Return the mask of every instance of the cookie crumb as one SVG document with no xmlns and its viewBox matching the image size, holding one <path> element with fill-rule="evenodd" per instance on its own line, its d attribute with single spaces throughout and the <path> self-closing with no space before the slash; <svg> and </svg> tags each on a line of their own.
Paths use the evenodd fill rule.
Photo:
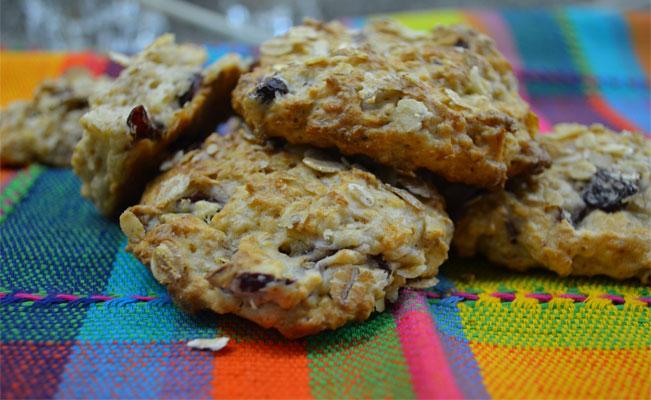
<svg viewBox="0 0 651 400">
<path fill-rule="evenodd" d="M 228 343 L 230 339 L 227 337 L 219 337 L 215 338 L 206 338 L 194 339 L 187 342 L 187 346 L 194 349 L 203 350 L 218 351 L 224 348 Z"/>
</svg>

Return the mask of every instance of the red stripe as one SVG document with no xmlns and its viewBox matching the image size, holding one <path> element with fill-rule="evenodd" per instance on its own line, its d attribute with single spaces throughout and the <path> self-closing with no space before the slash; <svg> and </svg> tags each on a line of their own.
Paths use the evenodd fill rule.
<svg viewBox="0 0 651 400">
<path fill-rule="evenodd" d="M 108 63 L 108 58 L 88 52 L 82 53 L 74 53 L 66 54 L 62 67 L 62 72 L 72 67 L 83 67 L 87 69 L 96 76 L 105 73 Z"/>
<path fill-rule="evenodd" d="M 17 172 L 17 170 L 13 169 L 9 169 L 4 168 L 0 169 L 0 188 L 4 189 L 4 188 L 15 176 Z"/>
<path fill-rule="evenodd" d="M 638 127 L 620 114 L 598 95 L 593 93 L 587 96 L 588 103 L 613 126 L 621 130 L 625 130 L 639 132 L 643 132 L 643 130 Z"/>
</svg>

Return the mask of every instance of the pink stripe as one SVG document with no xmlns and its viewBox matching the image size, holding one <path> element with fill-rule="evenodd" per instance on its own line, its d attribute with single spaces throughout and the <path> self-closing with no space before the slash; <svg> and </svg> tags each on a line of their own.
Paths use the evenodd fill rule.
<svg viewBox="0 0 651 400">
<path fill-rule="evenodd" d="M 110 296 L 100 295 L 92 295 L 88 297 L 94 300 L 107 301 L 114 299 Z"/>
<path fill-rule="evenodd" d="M 17 293 L 13 296 L 16 298 L 27 300 L 34 301 L 40 300 L 44 298 L 44 296 L 35 294 L 23 293 Z"/>
<path fill-rule="evenodd" d="M 624 297 L 615 295 L 606 294 L 601 296 L 602 298 L 610 300 L 614 303 L 617 304 L 621 304 L 625 303 L 625 301 Z"/>
<path fill-rule="evenodd" d="M 418 398 L 437 399 L 463 398 L 461 392 L 457 386 L 442 347 L 438 334 L 434 328 L 434 323 L 428 310 L 426 299 L 424 293 L 409 291 L 404 291 L 396 308 L 393 313 L 397 324 L 397 330 L 405 357 L 407 361 L 411 375 L 414 389 Z"/>
<path fill-rule="evenodd" d="M 79 297 L 79 296 L 68 294 L 59 294 L 55 296 L 58 300 L 59 299 L 67 301 L 74 301 L 80 298 Z"/>
<path fill-rule="evenodd" d="M 553 298 L 553 296 L 549 294 L 539 294 L 533 293 L 531 294 L 527 294 L 526 297 L 535 299 L 542 302 L 548 302 L 552 300 Z"/>
<path fill-rule="evenodd" d="M 581 302 L 586 300 L 587 298 L 587 296 L 579 294 L 572 294 L 568 293 L 566 294 L 559 294 L 558 297 L 561 298 L 566 298 Z"/>
<path fill-rule="evenodd" d="M 492 293 L 491 296 L 498 298 L 505 301 L 514 301 L 515 297 L 515 294 L 511 293 L 504 293 L 494 292 L 496 293 Z"/>
<path fill-rule="evenodd" d="M 130 297 L 136 300 L 143 301 L 151 301 L 156 299 L 156 297 L 147 296 L 134 295 Z"/>
</svg>

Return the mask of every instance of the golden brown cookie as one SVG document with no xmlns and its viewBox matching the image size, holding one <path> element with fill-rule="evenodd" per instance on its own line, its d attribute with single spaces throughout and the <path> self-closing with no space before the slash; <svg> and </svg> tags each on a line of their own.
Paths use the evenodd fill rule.
<svg viewBox="0 0 651 400">
<path fill-rule="evenodd" d="M 202 47 L 186 44 L 176 45 L 172 35 L 164 35 L 140 53 L 124 60 L 125 68 L 110 86 L 91 97 L 90 110 L 81 120 L 85 134 L 73 153 L 73 168 L 82 181 L 82 194 L 92 200 L 99 210 L 106 215 L 114 215 L 138 200 L 146 183 L 155 175 L 161 162 L 168 156 L 176 142 L 181 140 L 189 142 L 213 131 L 219 121 L 226 119 L 230 113 L 230 94 L 240 75 L 248 68 L 238 55 L 229 54 L 207 67 L 202 67 L 208 55 Z"/>
<path fill-rule="evenodd" d="M 396 301 L 400 286 L 427 287 L 435 284 L 438 267 L 446 258 L 453 231 L 452 223 L 445 213 L 443 201 L 433 186 L 407 181 L 388 173 L 386 181 L 346 160 L 311 148 L 289 145 L 260 143 L 242 127 L 226 137 L 213 134 L 200 148 L 177 159 L 174 166 L 148 186 L 140 204 L 129 208 L 121 215 L 120 224 L 129 240 L 128 249 L 150 268 L 156 279 L 167 287 L 177 302 L 191 309 L 210 309 L 219 313 L 234 313 L 268 328 L 276 328 L 285 336 L 294 338 L 341 326 L 350 321 L 367 319 L 374 310 L 383 311 L 386 301 Z"/>
<path fill-rule="evenodd" d="M 404 171 L 426 168 L 450 181 L 492 188 L 502 186 L 508 177 L 537 170 L 548 162 L 548 157 L 533 139 L 538 129 L 538 120 L 518 93 L 517 82 L 508 63 L 487 36 L 462 26 L 440 26 L 428 33 L 416 32 L 390 21 L 375 21 L 360 31 L 349 30 L 340 24 L 308 21 L 302 26 L 295 27 L 285 35 L 262 44 L 259 67 L 242 77 L 233 95 L 234 108 L 260 137 L 283 137 L 292 143 L 310 144 L 320 147 L 337 147 L 346 154 L 362 154 Z"/>
<path fill-rule="evenodd" d="M 619 279 L 636 277 L 648 283 L 651 276 L 651 143 L 640 134 L 628 132 L 615 133 L 598 124 L 588 127 L 576 124 L 557 125 L 553 134 L 543 136 L 540 141 L 552 158 L 552 167 L 541 174 L 511 183 L 506 190 L 485 195 L 471 202 L 456 228 L 454 246 L 461 256 L 482 254 L 492 261 L 517 270 L 544 267 L 562 275 L 605 275 Z"/>
<path fill-rule="evenodd" d="M 88 109 L 88 98 L 99 86 L 108 84 L 108 79 L 104 77 L 95 79 L 84 69 L 72 68 L 56 79 L 49 79 L 40 84 L 35 91 L 32 99 L 28 101 L 16 101 L 0 112 L 0 163 L 5 166 L 22 166 L 34 162 L 63 167 L 70 166 L 73 149 L 83 134 L 79 119 Z"/>
</svg>

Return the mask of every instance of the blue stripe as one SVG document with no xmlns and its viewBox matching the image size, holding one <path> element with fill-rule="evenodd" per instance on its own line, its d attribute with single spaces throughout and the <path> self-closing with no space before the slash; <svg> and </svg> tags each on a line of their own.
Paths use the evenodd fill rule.
<svg viewBox="0 0 651 400">
<path fill-rule="evenodd" d="M 479 399 L 490 398 L 484 385 L 479 366 L 469 346 L 469 342 L 466 338 L 456 302 L 451 298 L 439 301 L 433 301 L 429 308 L 440 336 L 445 353 L 459 387 L 466 398 Z M 444 277 L 440 277 L 441 282 L 437 286 L 439 290 L 443 287 L 452 288 L 454 283 Z"/>
<path fill-rule="evenodd" d="M 49 169 L 39 176 L 27 195 L 15 208 L 0 227 L 0 281 L 3 289 L 31 292 L 87 293 L 100 292 L 104 289 L 121 235 L 119 227 L 111 221 L 100 216 L 92 205 L 79 195 L 80 181 L 70 170 Z"/>
<path fill-rule="evenodd" d="M 54 397 L 58 399 L 85 398 L 125 398 L 132 399 L 149 398 L 153 399 L 162 398 L 178 399 L 183 398 L 208 398 L 212 376 L 212 368 L 213 354 L 190 349 L 182 343 L 156 344 L 122 343 L 93 343 L 83 342 L 75 345 L 73 354 L 66 367 L 66 371 L 58 391 Z"/>
<path fill-rule="evenodd" d="M 155 342 L 184 341 L 201 337 L 214 337 L 216 333 L 216 322 L 214 318 L 192 316 L 171 303 L 141 302 L 121 305 L 109 303 L 92 304 L 78 336 L 79 341 L 104 342 L 123 341 L 144 343 Z M 126 239 L 120 246 L 113 264 L 113 271 L 108 282 L 106 293 L 119 296 L 130 295 L 157 296 L 166 296 L 166 290 L 154 279 L 149 270 L 130 254 L 125 251 Z"/>
<path fill-rule="evenodd" d="M 557 22 L 548 11 L 538 10 L 510 10 L 502 12 L 502 14 L 512 33 L 513 38 L 525 70 L 543 73 L 554 73 L 562 75 L 576 76 L 579 72 L 568 50 Z M 558 96 L 571 95 L 575 96 L 582 93 L 582 84 L 579 78 L 573 81 L 535 80 L 524 80 L 530 96 Z"/>
<path fill-rule="evenodd" d="M 644 83 L 646 79 L 631 44 L 631 40 L 626 23 L 617 12 L 599 9 L 569 8 L 566 14 L 571 23 L 582 51 L 591 73 L 597 77 L 600 91 L 608 103 L 619 113 L 647 132 L 651 132 L 651 93 L 647 85 L 613 85 L 618 79 Z"/>
<path fill-rule="evenodd" d="M 187 314 L 171 303 L 138 303 L 122 304 L 109 302 L 91 305 L 81 328 L 59 386 L 57 398 L 84 397 L 140 397 L 143 393 L 148 397 L 172 396 L 176 392 L 182 397 L 207 397 L 212 368 L 212 355 L 206 352 L 191 352 L 184 345 L 189 339 L 215 337 L 217 333 L 214 315 L 203 315 L 198 317 Z M 155 280 L 147 268 L 125 250 L 127 240 L 123 239 L 116 254 L 112 272 L 105 293 L 120 296 L 125 295 L 166 296 L 166 289 Z M 164 384 L 169 381 L 169 375 L 184 384 L 165 389 Z M 89 375 L 96 376 L 96 381 L 89 387 Z M 178 370 L 170 369 L 169 365 L 175 365 Z M 97 360 L 102 360 L 102 364 L 97 364 Z"/>
</svg>

